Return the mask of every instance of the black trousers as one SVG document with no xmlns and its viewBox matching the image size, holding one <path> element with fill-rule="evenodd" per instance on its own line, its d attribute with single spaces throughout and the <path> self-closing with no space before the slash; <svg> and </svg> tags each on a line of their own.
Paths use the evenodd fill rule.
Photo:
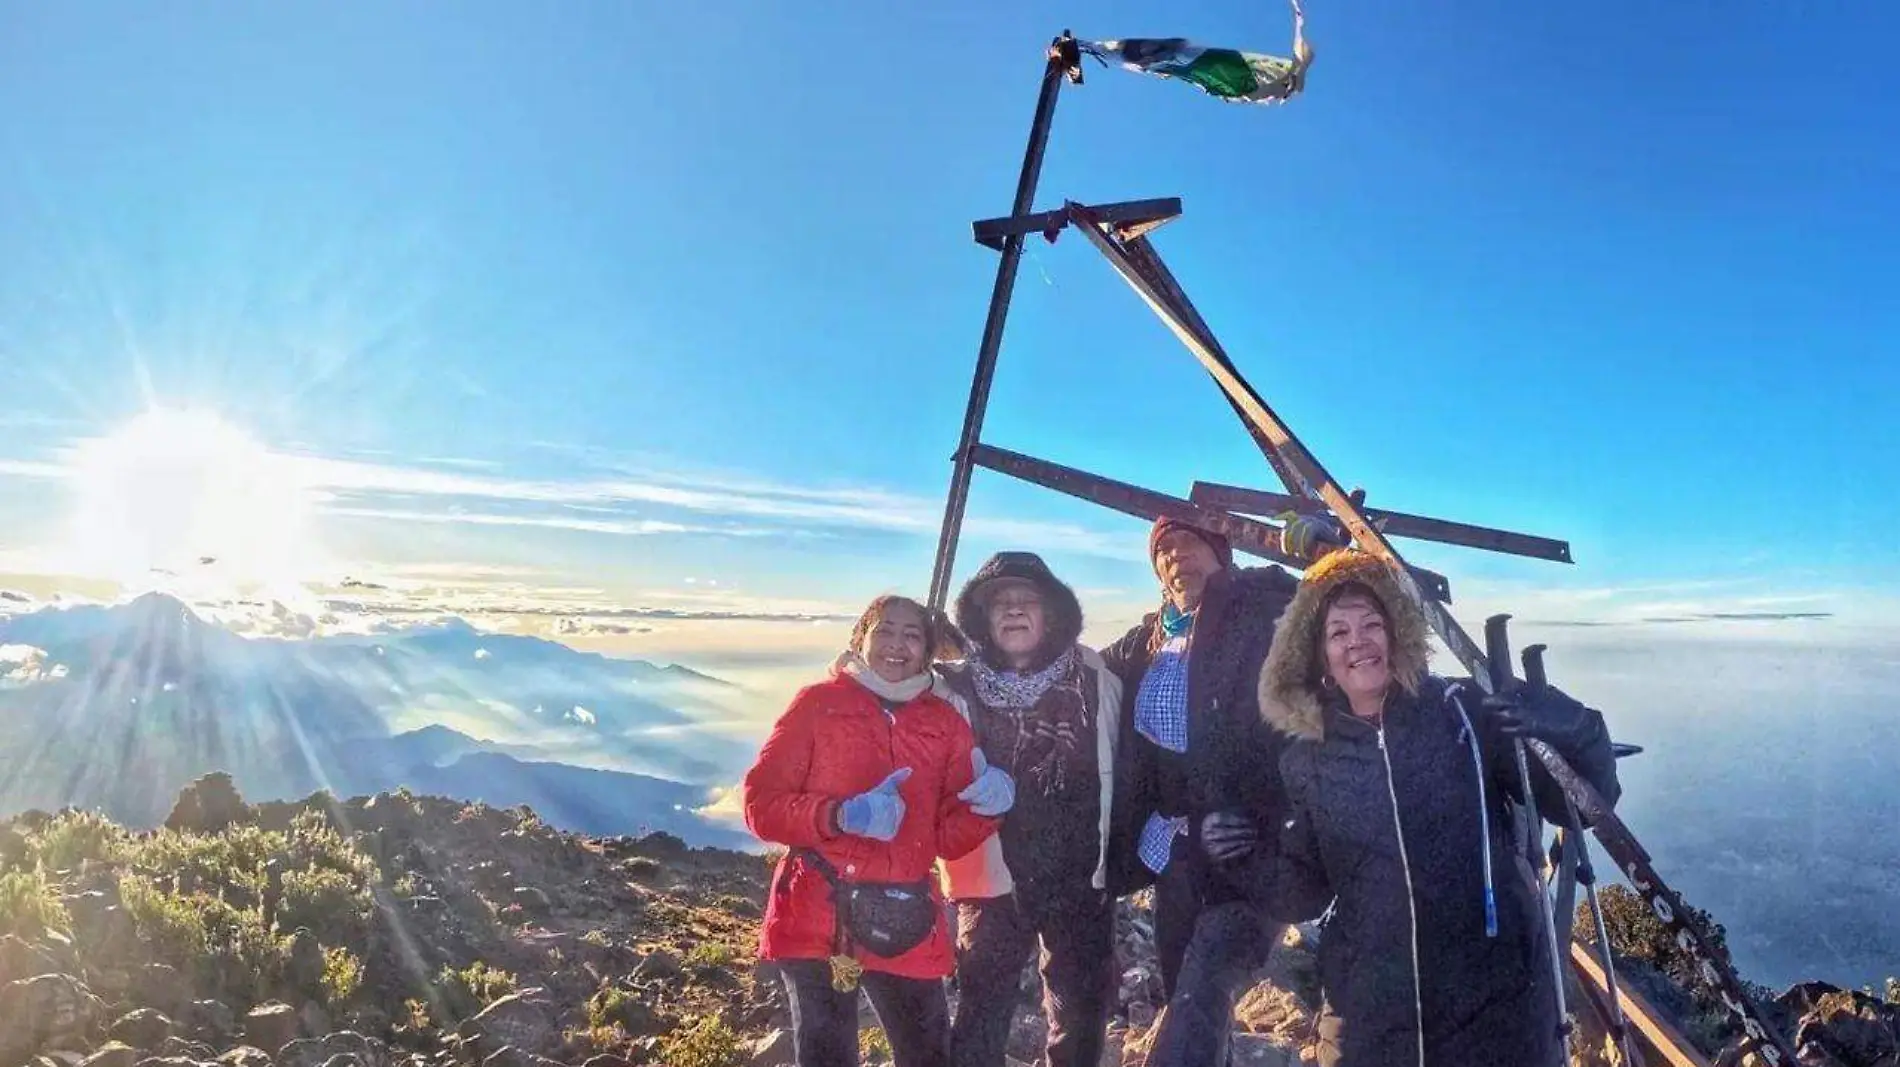
<svg viewBox="0 0 1900 1067">
<path fill-rule="evenodd" d="M 1104 894 L 1085 888 L 1081 896 L 1024 909 L 1013 896 L 958 903 L 957 973 L 958 1005 L 952 1028 L 953 1067 L 1002 1067 L 1019 997 L 1022 971 L 1040 944 L 1039 968 L 1044 988 L 1044 1014 L 1049 1026 L 1045 1062 L 1048 1067 L 1096 1067 L 1101 1057 L 1114 989 L 1114 903 Z"/>
<path fill-rule="evenodd" d="M 790 1002 L 797 1067 L 859 1067 L 859 1030 L 858 991 L 840 992 L 833 987 L 830 962 L 825 960 L 796 960 L 778 964 Z M 905 978 L 866 970 L 859 983 L 868 996 L 893 1051 L 895 1067 L 947 1067 L 949 1054 L 947 998 L 942 980 Z"/>
<path fill-rule="evenodd" d="M 1209 901 L 1204 892 L 1199 865 L 1186 854 L 1191 845 L 1186 838 L 1178 838 L 1168 867 L 1158 876 L 1155 888 L 1155 920 L 1157 951 L 1168 1002 L 1150 1053 L 1149 1067 L 1220 1067 L 1228 1062 L 1235 1007 L 1285 927 L 1267 917 L 1261 909 L 1245 900 Z"/>
</svg>

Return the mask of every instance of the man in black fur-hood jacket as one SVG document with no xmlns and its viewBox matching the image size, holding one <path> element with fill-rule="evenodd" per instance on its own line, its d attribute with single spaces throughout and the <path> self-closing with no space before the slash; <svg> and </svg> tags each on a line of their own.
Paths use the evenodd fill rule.
<svg viewBox="0 0 1900 1067">
<path fill-rule="evenodd" d="M 1153 884 L 1157 949 L 1169 1003 L 1150 1060 L 1154 1064 L 1223 1064 L 1235 1001 L 1284 929 L 1265 914 L 1265 892 L 1251 873 L 1274 846 L 1285 802 L 1277 767 L 1283 741 L 1261 718 L 1256 685 L 1280 616 L 1299 587 L 1295 577 L 1278 567 L 1236 569 L 1230 545 L 1220 535 L 1164 517 L 1151 530 L 1148 551 L 1163 592 L 1163 604 L 1120 640 L 1102 650 L 1103 659 L 1122 680 L 1128 703 L 1118 753 L 1109 860 L 1111 886 L 1119 896 Z"/>
<path fill-rule="evenodd" d="M 1039 957 L 1048 1029 L 1045 1063 L 1052 1067 L 1093 1067 L 1101 1058 L 1114 985 L 1114 898 L 1108 893 L 1107 848 L 1122 705 L 1122 683 L 1097 653 L 1077 643 L 1084 622 L 1076 596 L 1033 552 L 998 552 L 978 570 L 958 598 L 956 621 L 971 645 L 966 661 L 938 666 L 959 709 L 968 718 L 987 764 L 1007 770 L 1015 786 L 1015 800 L 997 833 L 975 851 L 944 866 L 947 895 L 957 903 L 957 1010 L 950 1041 L 952 1067 L 1003 1067 L 1024 966 Z"/>
</svg>

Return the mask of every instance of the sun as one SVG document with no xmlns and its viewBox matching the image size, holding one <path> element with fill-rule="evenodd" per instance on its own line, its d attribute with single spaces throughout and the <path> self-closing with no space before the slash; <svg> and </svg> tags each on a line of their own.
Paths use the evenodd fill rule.
<svg viewBox="0 0 1900 1067">
<path fill-rule="evenodd" d="M 69 466 L 77 496 L 68 546 L 83 572 L 136 588 L 177 587 L 228 594 L 257 594 L 297 587 L 311 573 L 316 551 L 310 528 L 311 497 L 294 462 L 265 448 L 250 436 L 211 412 L 158 408 L 142 414 L 110 434 L 79 445 Z"/>
</svg>

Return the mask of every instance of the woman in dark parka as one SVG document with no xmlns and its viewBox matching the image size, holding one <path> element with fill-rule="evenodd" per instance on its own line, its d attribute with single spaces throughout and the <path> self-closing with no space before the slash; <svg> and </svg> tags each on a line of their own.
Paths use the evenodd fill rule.
<svg viewBox="0 0 1900 1067">
<path fill-rule="evenodd" d="M 1551 964 L 1537 897 L 1538 881 L 1515 842 L 1509 811 L 1520 790 L 1510 739 L 1513 733 L 1545 739 L 1613 804 L 1619 794 L 1610 740 L 1601 715 L 1551 687 L 1502 705 L 1486 703 L 1475 686 L 1427 674 L 1427 626 L 1422 614 L 1379 560 L 1344 549 L 1311 566 L 1280 624 L 1259 685 L 1263 714 L 1289 741 L 1279 763 L 1290 803 L 1280 848 L 1262 877 L 1271 885 L 1269 910 L 1281 921 L 1305 921 L 1335 907 L 1320 937 L 1319 963 L 1324 1002 L 1319 1021 L 1319 1062 L 1326 1067 L 1557 1067 L 1561 1053 Z M 1535 787 L 1541 811 L 1562 800 L 1539 767 Z"/>
</svg>

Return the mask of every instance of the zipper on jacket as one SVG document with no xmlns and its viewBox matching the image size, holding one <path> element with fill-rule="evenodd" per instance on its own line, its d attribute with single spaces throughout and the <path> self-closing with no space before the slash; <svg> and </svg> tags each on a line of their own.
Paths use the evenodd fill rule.
<svg viewBox="0 0 1900 1067">
<path fill-rule="evenodd" d="M 886 707 L 880 699 L 878 700 L 879 711 L 886 721 L 886 733 L 887 767 L 884 773 L 886 777 L 896 770 L 895 743 L 895 713 L 893 709 Z M 848 861 L 844 869 L 845 875 L 855 875 L 857 871 L 857 863 Z"/>
<path fill-rule="evenodd" d="M 1400 807 L 1386 739 L 1383 717 L 1378 728 L 1377 737 L 1385 772 L 1406 889 L 1411 943 L 1411 954 L 1418 1060 L 1419 1067 L 1425 1067 L 1425 1055 L 1423 1031 L 1422 989 L 1418 943 L 1418 925 L 1415 894 L 1400 814 Z"/>
</svg>

